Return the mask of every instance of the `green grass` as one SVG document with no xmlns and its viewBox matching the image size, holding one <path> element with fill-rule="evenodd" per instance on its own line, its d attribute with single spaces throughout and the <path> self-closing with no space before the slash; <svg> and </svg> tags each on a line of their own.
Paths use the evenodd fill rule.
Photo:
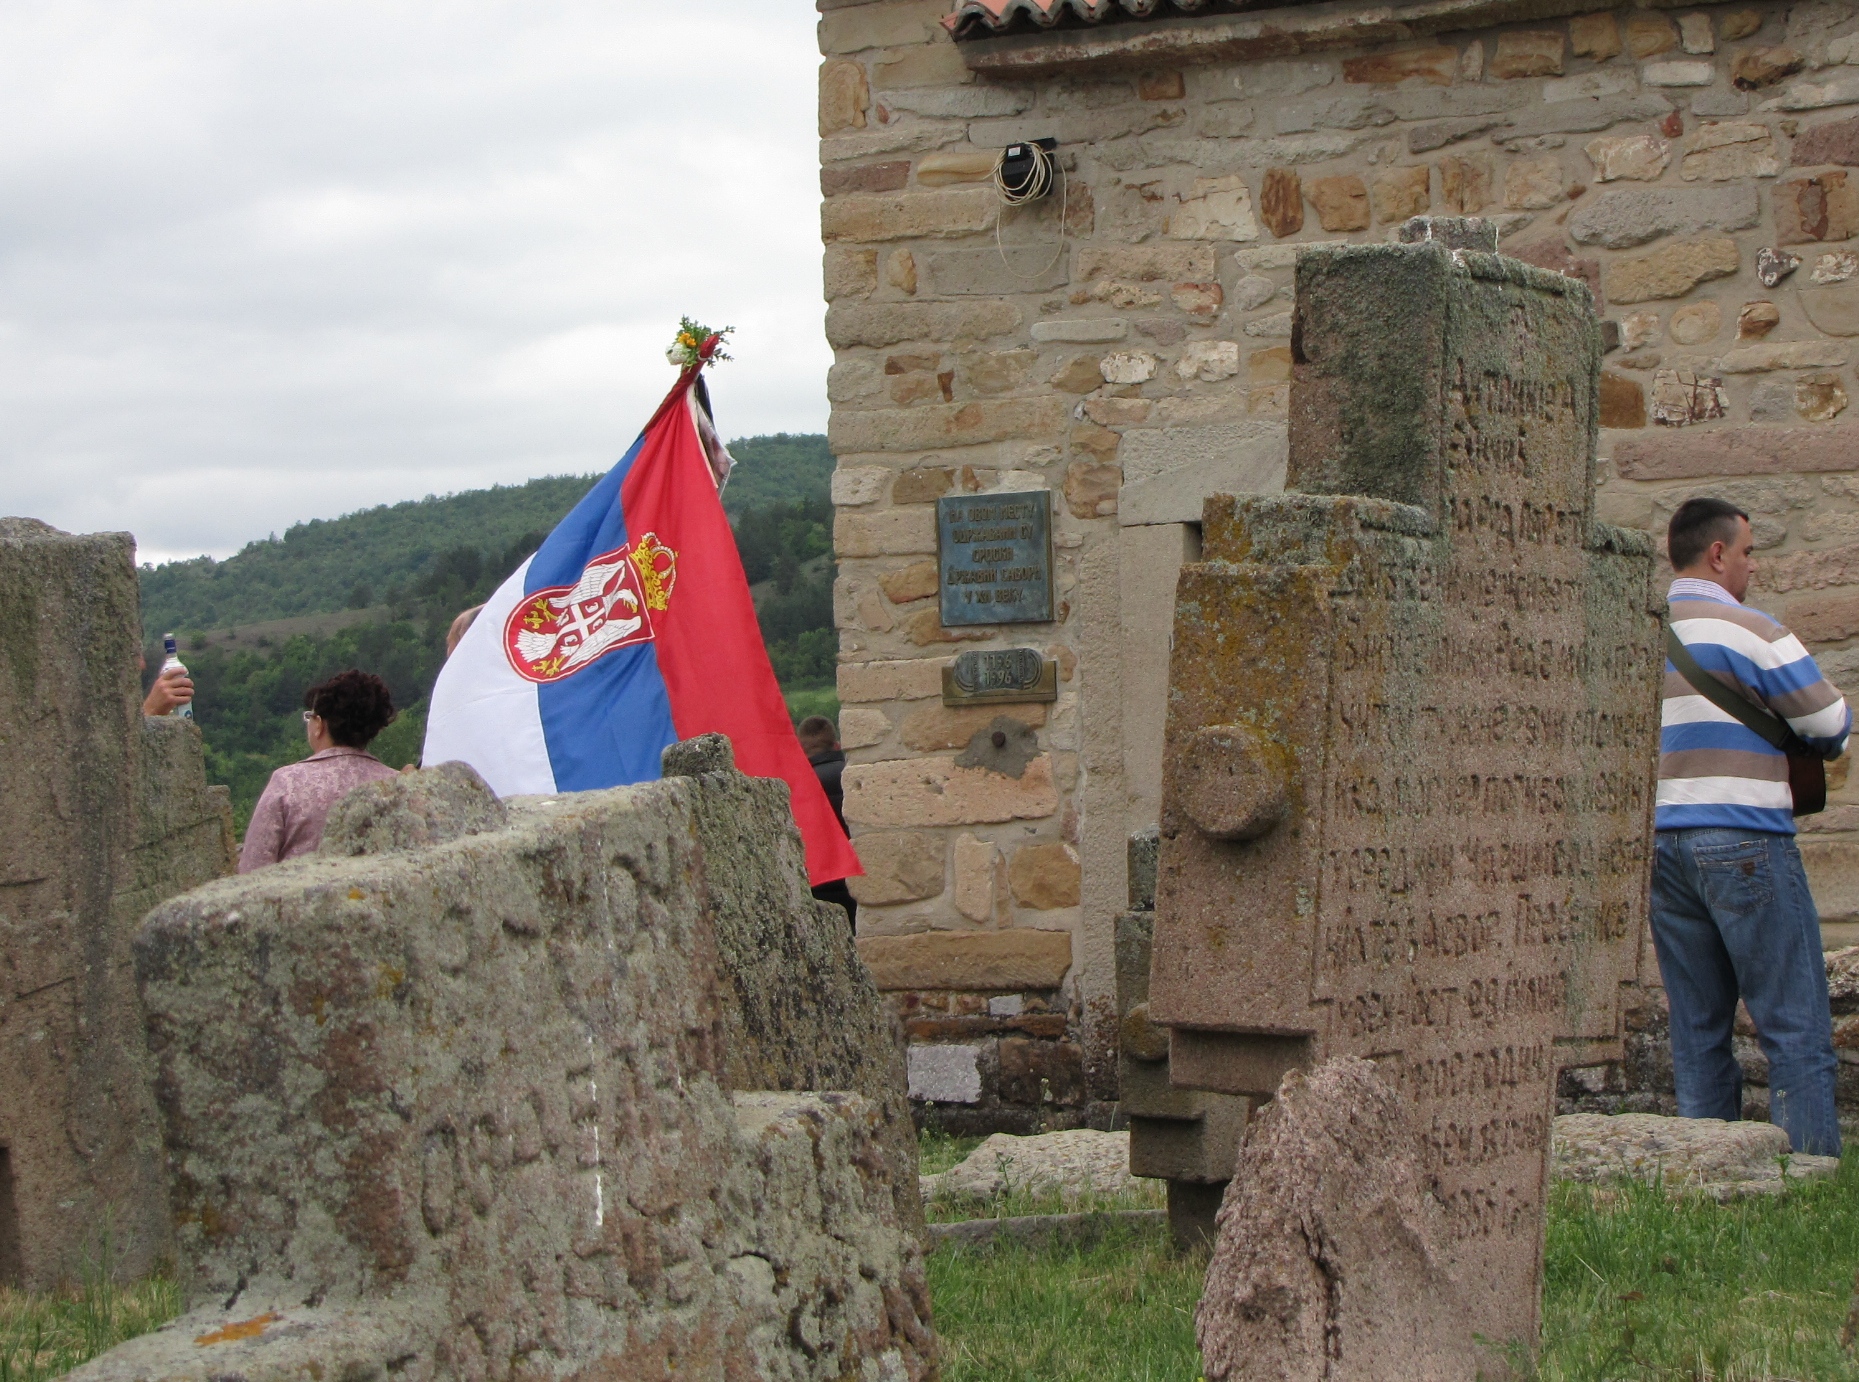
<svg viewBox="0 0 1859 1382">
<path fill-rule="evenodd" d="M 1192 1382 L 1200 1375 L 1192 1313 L 1200 1295 L 1204 1258 L 1174 1255 L 1163 1232 L 1114 1230 L 1093 1248 L 1036 1252 L 1010 1246 L 981 1251 L 945 1248 L 930 1255 L 928 1270 L 937 1327 L 942 1339 L 942 1382 L 1054 1382 L 1058 1379 L 1089 1379 L 1093 1382 Z"/>
<path fill-rule="evenodd" d="M 1856 1149 L 1833 1180 L 1792 1186 L 1784 1195 L 1722 1205 L 1695 1197 L 1672 1199 L 1648 1186 L 1603 1191 L 1564 1183 L 1552 1192 L 1546 1243 L 1543 1336 L 1539 1357 L 1519 1373 L 1542 1382 L 1859 1382 L 1859 1358 L 1839 1345 L 1859 1264 L 1859 1155 Z M 1174 1256 L 1162 1230 L 1119 1231 L 1091 1249 L 941 1248 L 928 1261 L 938 1330 L 945 1345 L 945 1382 L 983 1382 L 1088 1377 L 1097 1382 L 1192 1381 L 1200 1375 L 1191 1322 L 1205 1260 Z M 979 1140 L 924 1137 L 924 1171 L 947 1169 Z M 1041 1211 L 992 1203 L 959 1213 L 931 1211 L 932 1219 Z"/>
<path fill-rule="evenodd" d="M 38 1382 L 61 1375 L 123 1341 L 156 1328 L 182 1311 L 183 1300 L 179 1286 L 166 1275 L 156 1275 L 126 1287 L 114 1286 L 98 1273 L 78 1289 L 47 1294 L 29 1294 L 0 1287 L 0 1382 Z"/>
<path fill-rule="evenodd" d="M 790 690 L 784 693 L 790 717 L 797 724 L 802 720 L 814 715 L 822 715 L 837 723 L 839 703 L 835 687 Z"/>
<path fill-rule="evenodd" d="M 1536 1375 L 1544 1382 L 1573 1382 L 1577 1379 L 1694 1379 L 1698 1382 L 1742 1382 L 1746 1379 L 1859 1379 L 1859 1360 L 1838 1345 L 1859 1264 L 1859 1151 L 1854 1151 L 1832 1180 L 1795 1186 L 1782 1196 L 1721 1205 L 1695 1197 L 1675 1199 L 1644 1185 L 1599 1192 L 1573 1184 L 1557 1185 L 1552 1194 L 1546 1247 L 1544 1344 Z"/>
</svg>

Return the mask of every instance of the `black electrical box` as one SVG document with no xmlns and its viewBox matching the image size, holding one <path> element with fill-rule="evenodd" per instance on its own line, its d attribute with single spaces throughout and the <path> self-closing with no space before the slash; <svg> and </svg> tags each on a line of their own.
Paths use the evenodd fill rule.
<svg viewBox="0 0 1859 1382">
<path fill-rule="evenodd" d="M 1004 151 L 999 170 L 1002 191 L 1016 200 L 1031 200 L 1043 196 L 1052 189 L 1052 161 L 1050 156 L 1057 143 L 1056 138 L 1043 138 L 1008 146 Z"/>
</svg>

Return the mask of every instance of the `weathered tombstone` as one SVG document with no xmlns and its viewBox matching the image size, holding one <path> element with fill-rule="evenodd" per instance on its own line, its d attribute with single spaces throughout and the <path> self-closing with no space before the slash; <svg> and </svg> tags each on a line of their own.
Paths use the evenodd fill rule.
<svg viewBox="0 0 1859 1382">
<path fill-rule="evenodd" d="M 1622 986 L 1635 980 L 1647 890 L 1660 663 L 1648 540 L 1597 523 L 1592 511 L 1600 338 L 1585 286 L 1485 251 L 1454 249 L 1438 230 L 1422 243 L 1306 250 L 1298 262 L 1289 483 L 1285 496 L 1208 501 L 1201 561 L 1182 570 L 1175 623 L 1149 1017 L 1169 1030 L 1174 1085 L 1269 1099 L 1285 1073 L 1340 1055 L 1369 1057 L 1412 1109 L 1422 1172 L 1445 1211 L 1451 1270 L 1482 1334 L 1496 1343 L 1535 1339 L 1555 1072 L 1619 1054 Z M 1374 1373 L 1359 1355 L 1338 1376 Z"/>
<path fill-rule="evenodd" d="M 135 940 L 183 1258 L 195 1308 L 168 1327 L 115 1348 L 71 1375 L 78 1381 L 404 1377 L 759 1378 L 919 1382 L 935 1369 L 901 1042 L 835 908 L 812 900 L 784 784 L 734 772 L 727 742 L 711 738 L 668 749 L 665 780 L 632 788 L 496 802 L 472 774 L 449 765 L 365 788 L 336 811 L 324 852 L 198 889 L 155 910 Z"/>
<path fill-rule="evenodd" d="M 226 789 L 206 787 L 199 734 L 188 722 L 142 717 L 135 665 L 140 626 L 133 540 L 128 534 L 70 535 L 28 518 L 0 518 L 0 903 L 0 1283 L 43 1289 L 106 1265 L 121 1275 L 142 1274 L 172 1251 L 162 1160 L 129 948 L 134 926 L 151 905 L 232 868 L 231 814 Z"/>
</svg>

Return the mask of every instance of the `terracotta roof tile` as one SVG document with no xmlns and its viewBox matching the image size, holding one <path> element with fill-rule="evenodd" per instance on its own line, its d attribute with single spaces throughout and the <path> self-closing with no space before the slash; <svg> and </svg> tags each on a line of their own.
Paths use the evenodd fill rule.
<svg viewBox="0 0 1859 1382">
<path fill-rule="evenodd" d="M 1216 12 L 1227 12 L 1261 7 L 1246 0 L 961 0 L 954 11 L 941 22 L 958 39 L 983 37 L 1015 29 L 1068 27 Z"/>
</svg>

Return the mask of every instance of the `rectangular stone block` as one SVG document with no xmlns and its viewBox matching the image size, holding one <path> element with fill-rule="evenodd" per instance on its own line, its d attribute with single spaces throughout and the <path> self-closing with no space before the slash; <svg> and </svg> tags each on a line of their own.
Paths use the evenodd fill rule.
<svg viewBox="0 0 1859 1382">
<path fill-rule="evenodd" d="M 1050 753 L 1031 760 L 1017 778 L 983 767 L 959 767 L 947 757 L 851 765 L 844 772 L 844 809 L 847 820 L 864 826 L 895 827 L 957 825 L 1046 818 L 1058 809 L 1059 801 Z"/>
<path fill-rule="evenodd" d="M 1022 320 L 1019 309 L 1006 302 L 980 303 L 904 303 L 834 304 L 826 314 L 827 341 L 838 350 L 861 346 L 880 348 L 904 342 L 940 343 L 983 340 L 1017 330 Z"/>
<path fill-rule="evenodd" d="M 1073 960 L 1070 932 L 1024 929 L 996 931 L 926 932 L 908 936 L 860 937 L 857 947 L 880 991 L 939 990 L 1010 992 L 1059 989 Z"/>
<path fill-rule="evenodd" d="M 926 657 L 919 659 L 864 663 L 844 663 L 837 668 L 837 695 L 843 704 L 883 702 L 897 700 L 923 699 L 940 695 L 943 668 L 949 659 L 937 657 Z M 933 511 L 930 516 L 931 539 L 933 543 Z"/>
<path fill-rule="evenodd" d="M 1043 291 L 1066 284 L 1071 276 L 1064 256 L 1054 259 L 1045 250 L 1013 250 L 1004 258 L 999 251 L 991 247 L 984 249 L 919 252 L 916 257 L 927 283 L 927 292 L 943 295 L 985 294 L 1002 296 L 1026 292 Z"/>
<path fill-rule="evenodd" d="M 821 213 L 822 238 L 829 241 L 871 242 L 901 239 L 951 237 L 977 233 L 991 228 L 998 199 L 990 189 L 962 189 L 958 190 L 906 192 L 884 195 L 847 195 L 823 202 Z"/>
<path fill-rule="evenodd" d="M 988 399 L 894 410 L 836 411 L 829 423 L 829 444 L 837 454 L 912 451 L 1017 439 L 1055 442 L 1063 438 L 1071 418 L 1067 399 L 1049 394 L 1045 397 Z"/>
<path fill-rule="evenodd" d="M 1628 480 L 1672 480 L 1711 476 L 1826 473 L 1851 470 L 1859 441 L 1859 425 L 1838 424 L 1808 427 L 1726 427 L 1680 432 L 1658 431 L 1614 441 L 1613 451 L 1614 472 Z"/>
<path fill-rule="evenodd" d="M 1283 489 L 1286 458 L 1285 434 L 1281 426 L 1246 423 L 1126 431 L 1120 451 L 1124 480 L 1118 496 L 1118 518 L 1121 526 L 1200 521 L 1204 499 L 1215 493 L 1273 493 Z"/>
<path fill-rule="evenodd" d="M 834 520 L 834 549 L 837 556 L 843 559 L 936 552 L 934 512 L 916 505 L 898 509 L 867 513 L 839 512 Z"/>
<path fill-rule="evenodd" d="M 1076 255 L 1077 277 L 1085 281 L 1104 279 L 1135 282 L 1205 281 L 1216 277 L 1216 252 L 1214 246 L 1198 244 L 1114 245 L 1087 244 L 1079 247 Z"/>
</svg>

